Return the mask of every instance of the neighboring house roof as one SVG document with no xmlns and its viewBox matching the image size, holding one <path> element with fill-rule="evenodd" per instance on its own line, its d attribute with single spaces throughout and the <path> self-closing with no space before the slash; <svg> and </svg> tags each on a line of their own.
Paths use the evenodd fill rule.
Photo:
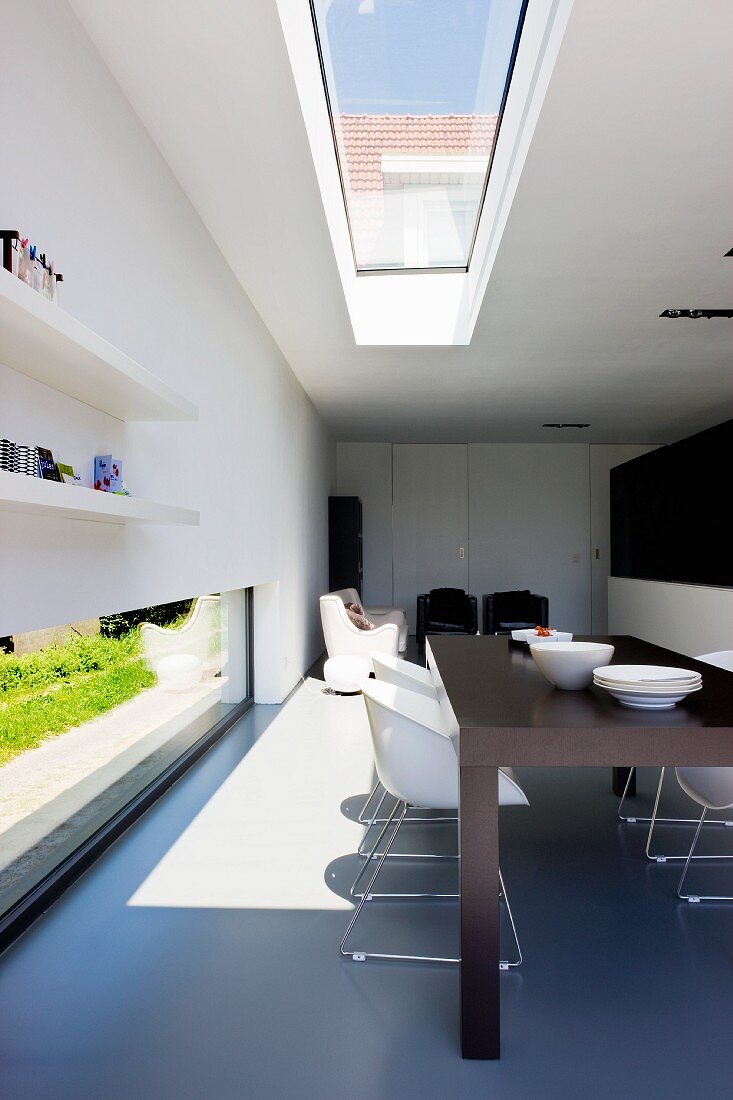
<svg viewBox="0 0 733 1100">
<path fill-rule="evenodd" d="M 428 155 L 489 155 L 495 138 L 498 115 L 350 115 L 340 114 L 334 120 L 344 160 L 342 167 L 347 177 L 347 184 L 353 192 L 381 192 L 383 188 L 381 155 L 407 154 Z"/>
</svg>

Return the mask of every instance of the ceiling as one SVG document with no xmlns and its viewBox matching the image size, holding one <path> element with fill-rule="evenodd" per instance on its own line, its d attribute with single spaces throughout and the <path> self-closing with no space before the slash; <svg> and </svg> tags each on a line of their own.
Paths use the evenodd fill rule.
<svg viewBox="0 0 733 1100">
<path fill-rule="evenodd" d="M 667 442 L 733 416 L 733 320 L 659 320 L 660 311 L 669 306 L 721 308 L 733 305 L 733 258 L 722 258 L 733 245 L 733 69 L 730 65 L 733 7 L 728 0 L 700 0 L 692 19 L 689 0 L 576 0 L 470 345 L 444 348 L 357 347 L 354 342 L 296 92 L 274 0 L 235 4 L 228 0 L 127 0 L 124 5 L 96 0 L 69 0 L 321 414 L 338 440 Z M 558 431 L 540 427 L 545 422 L 591 422 L 591 429 Z"/>
</svg>

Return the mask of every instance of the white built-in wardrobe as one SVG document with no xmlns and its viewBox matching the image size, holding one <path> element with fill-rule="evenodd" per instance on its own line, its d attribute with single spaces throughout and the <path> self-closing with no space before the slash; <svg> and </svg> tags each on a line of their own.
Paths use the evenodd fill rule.
<svg viewBox="0 0 733 1100">
<path fill-rule="evenodd" d="M 608 469 L 651 448 L 647 446 L 568 444 L 433 444 L 345 443 L 338 446 L 338 493 L 362 498 L 364 539 L 364 599 L 367 604 L 391 603 L 405 607 L 414 633 L 416 595 L 441 585 L 464 588 L 480 597 L 485 592 L 526 587 L 549 597 L 551 624 L 579 633 L 604 633 L 607 623 L 607 579 L 609 570 Z"/>
</svg>

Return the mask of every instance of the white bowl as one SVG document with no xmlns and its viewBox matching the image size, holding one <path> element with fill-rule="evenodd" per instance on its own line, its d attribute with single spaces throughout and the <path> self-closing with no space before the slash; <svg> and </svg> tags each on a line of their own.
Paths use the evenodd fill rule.
<svg viewBox="0 0 733 1100">
<path fill-rule="evenodd" d="M 559 688 L 566 690 L 583 690 L 593 682 L 593 670 L 602 662 L 609 663 L 613 656 L 616 647 L 605 643 L 574 641 L 564 642 L 535 643 L 530 645 L 530 651 L 541 672 L 550 683 Z"/>
</svg>

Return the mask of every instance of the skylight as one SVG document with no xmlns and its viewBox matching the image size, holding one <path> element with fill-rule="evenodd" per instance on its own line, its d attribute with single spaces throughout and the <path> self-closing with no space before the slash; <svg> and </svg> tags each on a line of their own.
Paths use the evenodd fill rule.
<svg viewBox="0 0 733 1100">
<path fill-rule="evenodd" d="M 524 16 L 527 0 L 310 0 L 356 268 L 359 273 L 378 271 L 468 270 Z"/>
</svg>

